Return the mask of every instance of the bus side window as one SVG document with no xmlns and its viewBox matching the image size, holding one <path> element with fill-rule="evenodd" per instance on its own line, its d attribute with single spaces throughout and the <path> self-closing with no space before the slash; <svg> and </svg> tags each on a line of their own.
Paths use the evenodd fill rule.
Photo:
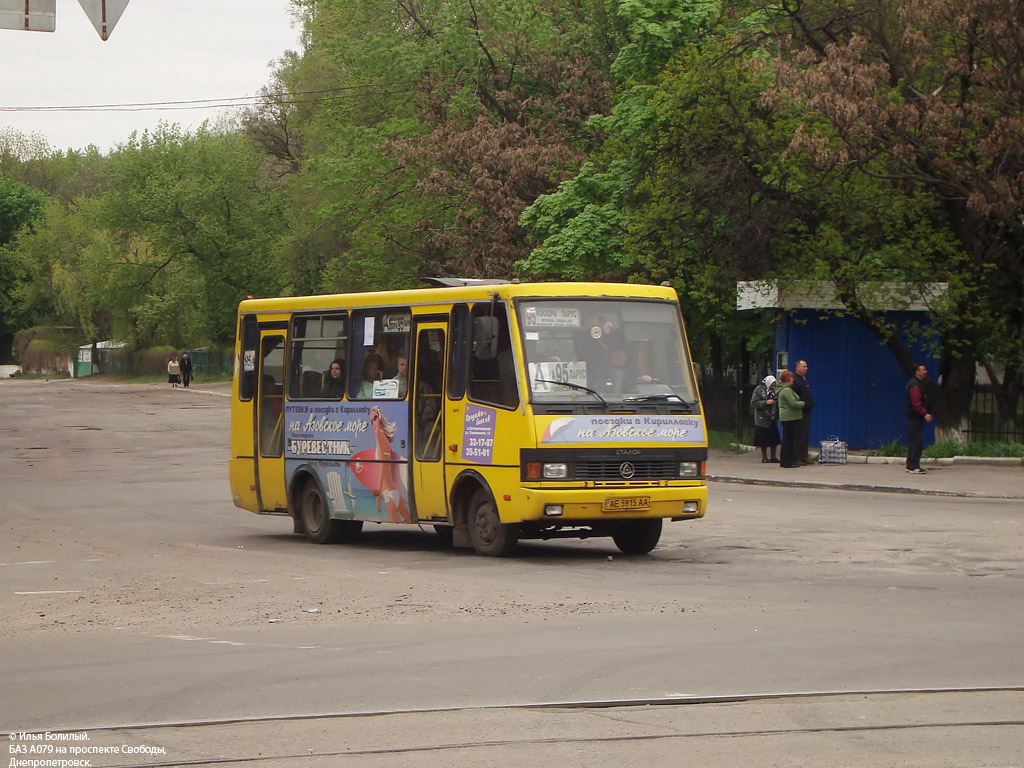
<svg viewBox="0 0 1024 768">
<path fill-rule="evenodd" d="M 256 386 L 256 356 L 259 337 L 256 316 L 248 315 L 243 318 L 239 329 L 242 343 L 239 379 L 239 399 L 245 401 L 251 400 L 255 394 Z"/>
<path fill-rule="evenodd" d="M 496 355 L 491 359 L 482 359 L 474 355 L 470 363 L 469 395 L 471 399 L 512 408 L 519 406 L 519 397 L 510 330 L 506 306 L 500 303 L 493 306 L 493 314 L 499 321 Z M 491 314 L 492 306 L 488 303 L 477 303 L 473 309 L 473 316 L 481 316 Z"/>
</svg>

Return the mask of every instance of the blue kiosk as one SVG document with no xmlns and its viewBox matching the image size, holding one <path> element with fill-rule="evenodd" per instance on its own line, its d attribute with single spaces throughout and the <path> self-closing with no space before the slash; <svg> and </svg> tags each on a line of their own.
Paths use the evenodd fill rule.
<svg viewBox="0 0 1024 768">
<path fill-rule="evenodd" d="M 869 449 L 898 440 L 906 443 L 906 420 L 904 410 L 904 390 L 909 377 L 883 342 L 855 318 L 847 314 L 829 282 L 803 282 L 783 286 L 773 281 L 752 281 L 737 283 L 737 307 L 739 311 L 774 310 L 774 374 L 794 367 L 799 359 L 808 362 L 807 380 L 816 399 L 811 420 L 810 445 L 833 436 L 846 441 L 851 448 Z M 917 360 L 927 365 L 930 377 L 937 381 L 938 363 L 933 351 L 937 346 L 938 330 L 926 314 L 928 303 L 940 297 L 947 287 L 943 282 L 921 287 L 888 283 L 872 287 L 872 306 L 908 347 Z M 926 425 L 925 444 L 934 443 L 934 426 Z"/>
</svg>

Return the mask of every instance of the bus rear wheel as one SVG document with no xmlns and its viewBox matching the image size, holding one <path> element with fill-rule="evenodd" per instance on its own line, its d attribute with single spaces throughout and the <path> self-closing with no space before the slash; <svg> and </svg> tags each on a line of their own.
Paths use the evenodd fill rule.
<svg viewBox="0 0 1024 768">
<path fill-rule="evenodd" d="M 307 538 L 313 543 L 324 544 L 352 541 L 361 533 L 362 521 L 347 521 L 331 519 L 328 506 L 320 489 L 316 482 L 311 481 L 306 484 L 301 497 L 301 512 L 303 524 Z"/>
<path fill-rule="evenodd" d="M 469 538 L 474 551 L 478 554 L 486 556 L 499 557 L 507 556 L 515 550 L 518 543 L 518 526 L 501 523 L 496 505 L 491 496 L 485 489 L 479 489 L 472 497 L 469 506 L 467 520 Z"/>
<path fill-rule="evenodd" d="M 659 543 L 663 522 L 661 518 L 629 521 L 622 523 L 613 535 L 613 541 L 622 552 L 628 554 L 646 554 L 653 550 Z"/>
</svg>

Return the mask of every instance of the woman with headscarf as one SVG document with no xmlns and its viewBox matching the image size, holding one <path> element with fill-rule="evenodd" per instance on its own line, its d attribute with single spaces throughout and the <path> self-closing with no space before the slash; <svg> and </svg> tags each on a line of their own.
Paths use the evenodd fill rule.
<svg viewBox="0 0 1024 768">
<path fill-rule="evenodd" d="M 778 405 L 775 390 L 777 379 L 772 375 L 768 375 L 755 388 L 750 401 L 754 416 L 755 431 L 754 438 L 754 445 L 760 448 L 763 463 L 778 463 L 776 456 L 777 447 L 780 443 L 777 424 L 778 420 Z"/>
</svg>

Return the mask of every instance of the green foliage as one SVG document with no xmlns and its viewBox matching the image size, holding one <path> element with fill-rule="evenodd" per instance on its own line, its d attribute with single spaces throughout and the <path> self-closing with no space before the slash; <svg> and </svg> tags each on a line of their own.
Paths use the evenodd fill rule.
<svg viewBox="0 0 1024 768">
<path fill-rule="evenodd" d="M 708 430 L 707 434 L 709 448 L 728 451 L 737 454 L 749 452 L 738 440 L 734 433 L 724 431 Z"/>
<path fill-rule="evenodd" d="M 144 285 L 166 272 L 180 283 L 165 286 L 159 297 L 150 297 L 145 304 L 134 303 L 134 320 L 142 338 L 153 338 L 152 329 L 157 322 L 169 322 L 171 313 L 203 314 L 203 332 L 213 339 L 227 340 L 233 336 L 236 304 L 247 295 L 276 296 L 285 282 L 285 269 L 276 257 L 276 241 L 284 226 L 283 200 L 278 190 L 262 176 L 259 158 L 240 136 L 210 134 L 205 128 L 190 136 L 166 126 L 123 145 L 110 157 L 106 170 L 108 190 L 101 198 L 96 220 L 117 236 L 124 253 L 144 254 L 133 264 L 137 285 Z M 180 335 L 173 342 L 184 343 Z"/>
<path fill-rule="evenodd" d="M 901 439 L 897 437 L 886 443 L 882 443 L 867 452 L 867 456 L 896 457 L 905 457 L 907 453 L 907 447 L 902 443 Z"/>
</svg>

